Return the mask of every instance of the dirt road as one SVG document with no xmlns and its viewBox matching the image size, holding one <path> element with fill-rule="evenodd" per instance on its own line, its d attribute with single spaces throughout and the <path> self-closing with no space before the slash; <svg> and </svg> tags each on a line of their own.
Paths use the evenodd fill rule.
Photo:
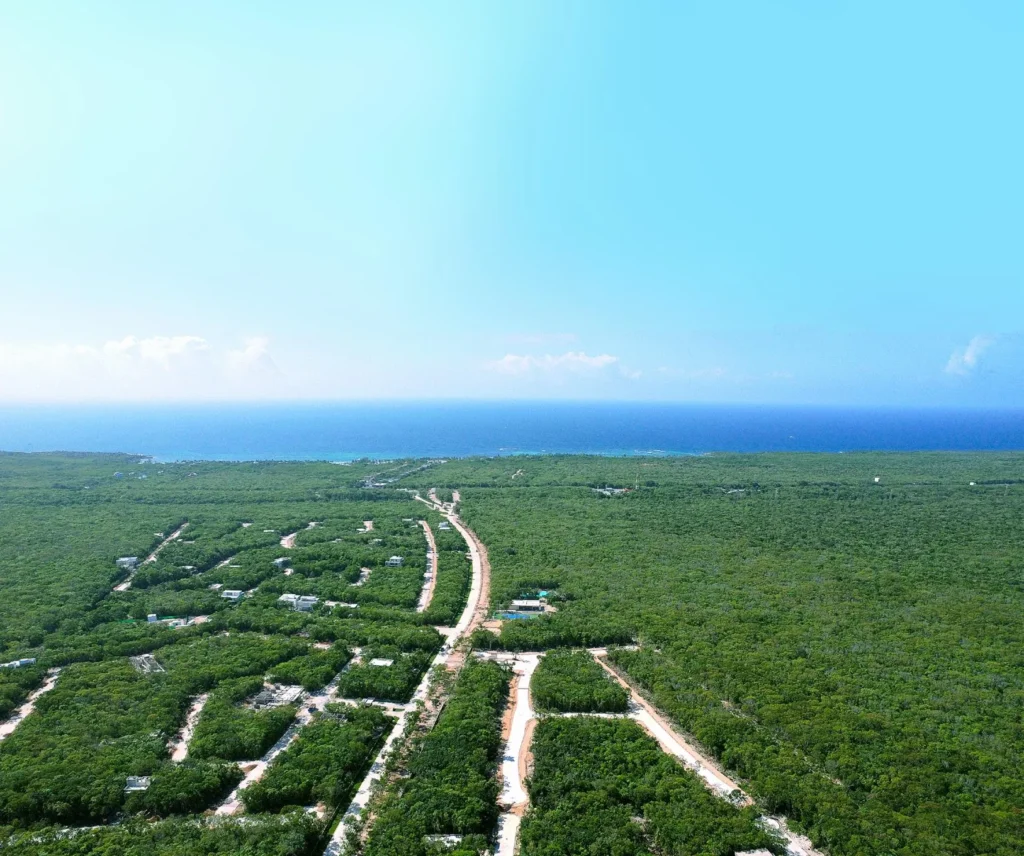
<svg viewBox="0 0 1024 856">
<path fill-rule="evenodd" d="M 430 606 L 436 584 L 438 569 L 438 555 L 435 537 L 427 521 L 419 520 L 420 525 L 423 529 L 427 541 L 431 564 L 428 579 L 425 579 L 423 588 L 416 608 L 416 612 L 423 612 Z"/>
<path fill-rule="evenodd" d="M 48 670 L 46 681 L 28 696 L 25 703 L 6 721 L 0 724 L 0 741 L 6 739 L 26 717 L 34 711 L 37 702 L 40 697 L 54 688 L 61 670 L 60 668 Z"/>
<path fill-rule="evenodd" d="M 185 528 L 189 525 L 185 522 L 169 536 L 162 541 L 145 559 L 141 564 L 146 564 L 155 562 L 160 552 L 166 545 L 180 537 Z M 113 591 L 120 592 L 126 591 L 131 588 L 132 580 L 138 569 L 131 571 L 127 579 L 118 585 L 114 586 Z"/>
<path fill-rule="evenodd" d="M 695 772 L 712 792 L 739 805 L 751 805 L 755 801 L 724 773 L 721 768 L 675 728 L 668 719 L 652 705 L 612 666 L 603 657 L 608 653 L 603 649 L 590 649 L 594 659 L 622 686 L 629 692 L 634 708 L 630 716 L 654 738 L 665 752 L 676 757 L 687 767 Z M 825 856 L 821 851 L 816 850 L 809 839 L 790 830 L 785 817 L 766 816 L 761 818 L 764 825 L 778 833 L 785 841 L 788 856 Z"/>
<path fill-rule="evenodd" d="M 490 568 L 485 550 L 474 533 L 461 523 L 454 514 L 448 514 L 448 520 L 463 536 L 469 546 L 472 560 L 472 582 L 467 602 L 459 621 L 451 633 L 447 642 L 433 660 L 416 690 L 409 705 L 402 712 L 351 803 L 333 833 L 325 851 L 325 856 L 337 856 L 344 852 L 346 836 L 353 823 L 361 817 L 377 784 L 384 775 L 386 763 L 399 739 L 404 735 L 411 720 L 411 712 L 418 703 L 426 704 L 431 692 L 436 667 L 442 665 L 450 671 L 458 671 L 465 661 L 465 654 L 457 644 L 478 626 L 481 614 L 486 616 L 489 591 Z M 364 835 L 368 834 L 372 821 L 372 815 L 363 830 Z"/>
<path fill-rule="evenodd" d="M 208 698 L 208 694 L 204 693 L 194 699 L 186 718 L 183 728 L 169 746 L 168 750 L 172 761 L 180 763 L 186 759 L 188 754 L 188 745 L 202 710 Z"/>
</svg>

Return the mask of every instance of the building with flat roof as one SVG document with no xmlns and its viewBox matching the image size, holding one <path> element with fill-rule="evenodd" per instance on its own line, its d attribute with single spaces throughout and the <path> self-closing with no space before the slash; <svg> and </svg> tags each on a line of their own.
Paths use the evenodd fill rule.
<svg viewBox="0 0 1024 856">
<path fill-rule="evenodd" d="M 403 565 L 404 561 L 403 557 L 399 556 L 392 556 L 385 563 L 387 567 L 400 567 Z"/>
<path fill-rule="evenodd" d="M 531 599 L 518 599 L 511 602 L 511 607 L 514 611 L 527 612 L 543 612 L 545 609 L 544 601 Z"/>
<path fill-rule="evenodd" d="M 241 601 L 245 593 L 240 590 L 223 590 L 220 596 L 225 599 L 235 602 Z"/>
<path fill-rule="evenodd" d="M 133 570 L 139 565 L 139 558 L 134 556 L 130 557 L 121 557 L 116 560 L 116 566 L 121 569 L 126 570 Z"/>
<path fill-rule="evenodd" d="M 150 787 L 151 781 L 151 777 L 147 776 L 128 776 L 124 790 L 125 793 L 144 791 Z"/>
</svg>

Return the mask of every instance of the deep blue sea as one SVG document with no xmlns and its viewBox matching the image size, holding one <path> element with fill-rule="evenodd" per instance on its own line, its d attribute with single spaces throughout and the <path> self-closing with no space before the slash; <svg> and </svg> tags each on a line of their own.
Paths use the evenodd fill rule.
<svg viewBox="0 0 1024 856">
<path fill-rule="evenodd" d="M 233 460 L 277 459 L 284 460 L 500 455 L 528 453 L 663 454 L 696 454 L 712 452 L 900 450 L 1024 450 L 1024 411 L 873 409 L 621 403 L 439 403 L 410 402 L 252 405 L 10 406 L 0 408 L 0 451 L 73 450 L 148 454 L 162 460 L 204 459 Z"/>
</svg>

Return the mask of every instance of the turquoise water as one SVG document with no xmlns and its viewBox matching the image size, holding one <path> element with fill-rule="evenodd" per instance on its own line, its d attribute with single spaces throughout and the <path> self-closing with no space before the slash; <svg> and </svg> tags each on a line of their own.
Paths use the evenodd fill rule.
<svg viewBox="0 0 1024 856">
<path fill-rule="evenodd" d="M 544 613 L 532 613 L 510 612 L 496 613 L 498 618 L 506 620 L 514 620 L 531 619 L 535 618 Z"/>
<path fill-rule="evenodd" d="M 349 460 L 359 458 L 438 457 L 535 453 L 578 453 L 639 455 L 690 454 L 713 452 L 900 450 L 1024 450 L 1024 411 L 858 409 L 629 403 L 453 403 L 393 403 L 268 405 L 0 406 L 0 450 L 19 451 L 65 450 L 140 453 L 166 460 L 208 459 L 219 460 Z"/>
</svg>

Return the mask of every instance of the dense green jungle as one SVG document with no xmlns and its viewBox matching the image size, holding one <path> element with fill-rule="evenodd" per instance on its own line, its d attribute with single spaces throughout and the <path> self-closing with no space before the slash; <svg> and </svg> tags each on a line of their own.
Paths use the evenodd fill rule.
<svg viewBox="0 0 1024 856">
<path fill-rule="evenodd" d="M 451 502 L 489 550 L 491 614 L 543 591 L 548 613 L 496 622 L 471 637 L 476 649 L 550 652 L 533 678 L 539 717 L 521 843 L 523 856 L 727 856 L 756 846 L 784 852 L 756 818 L 781 814 L 831 856 L 1018 856 L 1024 841 L 1024 455 L 1007 453 L 786 454 L 611 458 L 566 456 L 349 463 L 158 462 L 132 455 L 0 454 L 0 662 L 36 661 L 0 670 L 0 724 L 43 688 L 32 711 L 0 743 L 0 849 L 19 854 L 240 854 L 296 856 L 323 852 L 328 833 L 369 768 L 392 718 L 379 703 L 406 703 L 465 605 L 471 581 L 466 543 L 415 492 Z M 367 841 L 357 846 L 373 856 L 493 850 L 501 725 L 510 679 L 503 667 L 470 657 L 435 725 L 411 743 L 388 783 Z M 620 715 L 627 699 L 582 650 L 599 646 L 619 673 L 724 766 L 757 803 L 742 811 L 714 797 L 630 721 L 558 717 L 566 711 Z M 360 705 L 309 710 L 301 699 L 261 706 L 254 700 L 284 684 L 314 697 L 331 686 Z M 242 797 L 237 817 L 216 816 L 253 761 L 297 731 L 295 738 Z M 426 546 L 420 520 L 431 525 L 439 547 L 436 587 L 429 608 L 417 612 Z M 172 758 L 176 740 L 195 713 L 186 760 Z M 318 598 L 307 613 L 279 600 L 284 594 Z M 126 792 L 127 777 L 148 777 L 148 789 Z M 114 564 L 127 555 L 141 559 L 134 572 Z"/>
</svg>

